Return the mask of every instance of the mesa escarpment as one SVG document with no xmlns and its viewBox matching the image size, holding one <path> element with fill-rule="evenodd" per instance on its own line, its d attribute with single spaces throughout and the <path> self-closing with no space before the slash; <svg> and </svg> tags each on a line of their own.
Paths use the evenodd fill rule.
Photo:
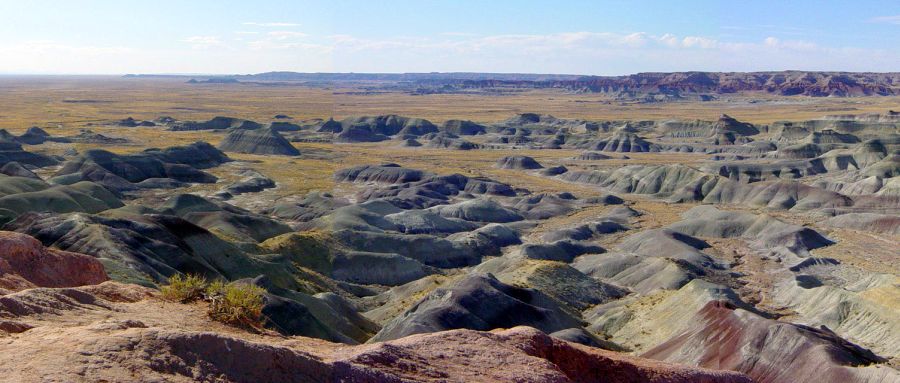
<svg viewBox="0 0 900 383">
<path fill-rule="evenodd" d="M 896 84 L 900 74 L 896 73 L 856 73 L 786 71 L 784 72 L 757 72 L 737 73 L 703 72 L 643 73 L 618 77 L 586 77 L 575 80 L 565 86 L 574 87 L 581 87 L 600 92 L 627 92 L 632 91 L 682 94 L 701 93 L 724 94 L 746 91 L 758 91 L 789 96 L 798 95 L 819 97 L 830 96 L 848 97 L 853 96 L 892 95 L 897 94 Z"/>
<path fill-rule="evenodd" d="M 611 94 L 621 99 L 642 99 L 652 101 L 667 101 L 683 99 L 693 96 L 694 101 L 705 101 L 717 97 L 743 92 L 755 92 L 790 96 L 835 97 L 885 96 L 897 95 L 900 72 L 878 73 L 812 71 L 731 72 L 692 72 L 652 72 L 615 76 L 547 75 L 535 74 L 459 73 L 407 73 L 395 74 L 274 72 L 228 77 L 232 82 L 293 82 L 320 81 L 332 83 L 362 83 L 375 81 L 392 85 L 386 88 L 408 87 L 410 92 L 421 94 L 483 89 L 524 88 L 560 88 L 579 91 Z"/>
</svg>

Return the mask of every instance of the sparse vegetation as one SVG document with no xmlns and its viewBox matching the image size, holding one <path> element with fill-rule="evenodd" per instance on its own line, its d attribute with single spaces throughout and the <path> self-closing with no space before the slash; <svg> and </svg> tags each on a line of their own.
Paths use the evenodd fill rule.
<svg viewBox="0 0 900 383">
<path fill-rule="evenodd" d="M 188 303 L 203 299 L 209 302 L 208 313 L 211 319 L 228 324 L 255 329 L 260 329 L 262 325 L 261 317 L 264 304 L 263 297 L 264 289 L 254 285 L 239 283 L 228 284 L 220 280 L 209 282 L 202 276 L 191 274 L 184 275 L 176 274 L 168 279 L 168 284 L 160 289 L 164 299 L 181 303 Z"/>
<path fill-rule="evenodd" d="M 224 292 L 226 286 L 225 282 L 219 280 L 215 280 L 209 284 L 206 288 L 204 292 L 206 297 L 210 297 L 220 295 Z"/>
<path fill-rule="evenodd" d="M 164 299 L 182 303 L 189 303 L 201 299 L 206 288 L 207 282 L 205 278 L 201 276 L 193 274 L 181 275 L 183 274 L 175 274 L 168 279 L 168 285 L 161 287 L 161 293 Z"/>
<path fill-rule="evenodd" d="M 232 284 L 226 284 L 216 281 L 207 288 L 208 298 L 210 302 L 209 315 L 214 320 L 229 324 L 255 329 L 259 329 L 262 325 L 261 318 L 262 314 L 264 289 L 254 285 L 238 283 Z"/>
<path fill-rule="evenodd" d="M 327 274 L 332 271 L 331 260 L 334 241 L 331 237 L 330 233 L 319 230 L 309 230 L 311 231 L 295 232 L 285 234 L 271 238 L 262 243 L 261 247 L 272 253 L 279 254 L 289 257 L 294 262 L 297 267 L 304 267 L 309 268 L 323 274 Z"/>
</svg>

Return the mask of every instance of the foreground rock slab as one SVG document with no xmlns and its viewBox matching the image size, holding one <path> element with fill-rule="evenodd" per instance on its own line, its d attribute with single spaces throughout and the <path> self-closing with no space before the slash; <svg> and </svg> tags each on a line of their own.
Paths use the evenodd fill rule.
<svg viewBox="0 0 900 383">
<path fill-rule="evenodd" d="M 532 328 L 522 327 L 493 332 L 458 330 L 409 337 L 390 342 L 361 346 L 343 346 L 307 338 L 295 338 L 268 342 L 250 341 L 210 332 L 192 332 L 145 327 L 140 321 L 108 321 L 84 326 L 57 329 L 41 327 L 32 329 L 8 339 L 0 339 L 1 361 L 0 374 L 11 381 L 127 381 L 308 382 L 750 382 L 749 378 L 737 373 L 685 367 L 623 355 L 557 340 Z"/>
</svg>

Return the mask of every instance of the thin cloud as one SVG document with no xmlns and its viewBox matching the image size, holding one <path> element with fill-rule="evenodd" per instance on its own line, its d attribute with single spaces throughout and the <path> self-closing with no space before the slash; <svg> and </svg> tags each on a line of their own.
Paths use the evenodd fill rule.
<svg viewBox="0 0 900 383">
<path fill-rule="evenodd" d="M 886 50 L 820 45 L 810 41 L 780 38 L 772 36 L 753 42 L 740 42 L 703 36 L 679 36 L 671 33 L 659 35 L 645 32 L 626 33 L 581 31 L 549 34 L 504 34 L 465 38 L 455 37 L 411 39 L 399 38 L 374 39 L 350 35 L 326 35 L 334 54 L 344 59 L 335 62 L 335 70 L 360 72 L 381 70 L 398 71 L 512 71 L 559 73 L 616 74 L 650 71 L 706 70 L 739 71 L 798 69 L 807 70 L 885 70 L 900 58 L 899 54 Z M 869 62 L 860 62 L 858 57 L 869 57 Z"/>
<path fill-rule="evenodd" d="M 191 44 L 195 48 L 207 48 L 211 47 L 224 46 L 223 42 L 219 37 L 215 36 L 192 36 L 184 38 L 180 41 L 184 43 Z"/>
<path fill-rule="evenodd" d="M 221 40 L 217 37 L 213 36 L 191 36 L 183 39 L 182 38 L 182 42 L 190 43 L 195 44 L 220 44 Z"/>
<path fill-rule="evenodd" d="M 173 46 L 163 50 L 145 50 L 108 46 L 71 46 L 52 41 L 28 41 L 13 45 L 0 44 L 0 57 L 18 57 L 0 63 L 0 72 L 76 73 L 115 73 L 125 68 L 134 73 L 164 72 L 247 73 L 275 70 L 357 72 L 408 72 L 425 71 L 524 72 L 600 74 L 620 74 L 650 71 L 706 70 L 713 71 L 746 71 L 795 69 L 806 70 L 895 71 L 900 54 L 894 50 L 832 45 L 809 41 L 786 39 L 784 35 L 774 33 L 755 41 L 737 40 L 723 37 L 697 36 L 641 32 L 629 33 L 581 31 L 544 34 L 500 34 L 494 35 L 373 38 L 360 35 L 307 35 L 299 31 L 275 29 L 248 35 L 196 35 L 179 39 L 180 47 Z M 176 55 L 185 59 L 174 61 L 160 61 L 153 58 Z"/>
<path fill-rule="evenodd" d="M 468 32 L 443 32 L 439 34 L 443 36 L 454 37 L 470 37 L 477 36 L 477 34 Z"/>
<path fill-rule="evenodd" d="M 467 38 L 441 39 L 418 39 L 414 40 L 394 39 L 373 39 L 359 38 L 348 35 L 333 35 L 329 37 L 336 46 L 352 50 L 373 50 L 393 48 L 416 49 L 431 49 L 435 50 L 450 49 L 460 52 L 476 52 L 513 50 L 546 51 L 560 49 L 596 50 L 609 48 L 626 49 L 633 49 L 661 47 L 689 49 L 710 49 L 720 47 L 719 41 L 711 38 L 699 36 L 688 36 L 681 38 L 671 34 L 657 35 L 641 32 L 626 34 L 607 32 L 590 32 L 582 31 L 540 35 L 534 34 L 509 34 Z"/>
<path fill-rule="evenodd" d="M 764 41 L 764 45 L 767 47 L 781 49 L 790 49 L 800 51 L 813 51 L 819 48 L 815 43 L 799 40 L 789 40 L 783 41 L 777 38 L 773 37 L 767 37 Z"/>
<path fill-rule="evenodd" d="M 296 27 L 302 25 L 297 23 L 281 22 L 243 22 L 242 25 L 254 26 L 261 27 Z"/>
<path fill-rule="evenodd" d="M 884 23 L 889 24 L 900 25 L 900 15 L 895 15 L 891 16 L 884 16 L 874 17 L 869 19 L 869 22 L 876 23 Z"/>
<path fill-rule="evenodd" d="M 688 36 L 681 40 L 682 46 L 689 48 L 697 47 L 700 48 L 709 49 L 717 47 L 718 43 L 715 39 L 708 38 L 695 36 Z"/>
<path fill-rule="evenodd" d="M 301 38 L 306 37 L 309 35 L 301 32 L 291 31 L 272 31 L 267 33 L 267 35 L 275 39 L 282 40 L 293 38 Z"/>
<path fill-rule="evenodd" d="M 259 50 L 276 49 L 280 50 L 291 49 L 316 50 L 321 50 L 325 48 L 330 48 L 323 45 L 311 43 L 303 40 L 310 35 L 302 32 L 294 31 L 277 30 L 268 32 L 248 42 L 247 47 L 254 50 Z"/>
</svg>

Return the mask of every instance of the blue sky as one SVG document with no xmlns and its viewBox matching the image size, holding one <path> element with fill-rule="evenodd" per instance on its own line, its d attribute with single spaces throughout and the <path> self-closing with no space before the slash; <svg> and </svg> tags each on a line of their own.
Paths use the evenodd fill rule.
<svg viewBox="0 0 900 383">
<path fill-rule="evenodd" d="M 543 1 L 209 1 L 30 1 L 0 0 L 0 73 L 101 74 L 146 73 L 252 73 L 277 70 L 312 72 L 405 72 L 452 71 L 562 73 L 610 75 L 650 71 L 707 70 L 711 71 L 810 70 L 900 71 L 900 2 L 894 1 Z"/>
</svg>

